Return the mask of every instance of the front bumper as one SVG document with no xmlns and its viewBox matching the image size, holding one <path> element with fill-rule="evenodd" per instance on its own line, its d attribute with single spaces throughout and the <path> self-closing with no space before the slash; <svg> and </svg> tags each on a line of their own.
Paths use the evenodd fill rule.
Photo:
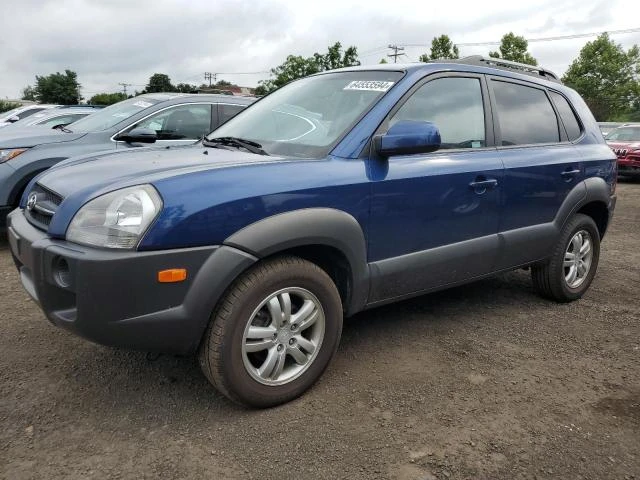
<svg viewBox="0 0 640 480">
<path fill-rule="evenodd" d="M 239 250 L 225 246 L 204 247 L 156 251 L 120 251 L 97 249 L 50 238 L 27 222 L 22 210 L 15 210 L 9 215 L 7 234 L 12 254 L 24 287 L 42 309 L 47 317 L 53 324 L 97 343 L 134 349 L 181 353 L 191 353 L 197 349 L 212 310 L 222 293 L 238 274 L 254 262 L 255 258 Z M 186 268 L 188 273 L 185 281 L 177 283 L 158 283 L 157 271 L 171 268 Z"/>
</svg>

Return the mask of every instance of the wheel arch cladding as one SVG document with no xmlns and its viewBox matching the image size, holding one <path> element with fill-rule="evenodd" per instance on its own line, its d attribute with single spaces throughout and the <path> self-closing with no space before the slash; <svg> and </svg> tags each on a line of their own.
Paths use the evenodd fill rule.
<svg viewBox="0 0 640 480">
<path fill-rule="evenodd" d="M 345 294 L 344 303 L 345 312 L 349 315 L 361 310 L 365 304 L 368 296 L 369 280 L 365 238 L 361 226 L 354 217 L 342 211 L 329 208 L 308 208 L 274 215 L 247 226 L 225 239 L 224 244 L 243 250 L 259 258 L 263 258 L 286 252 L 290 254 L 296 254 L 311 261 L 315 260 L 335 281 L 339 278 L 341 265 L 334 266 L 323 256 L 323 252 L 335 252 L 333 259 L 345 258 L 348 263 L 347 271 L 349 276 L 348 286 L 337 284 L 341 294 Z M 322 249 L 327 247 L 332 250 Z"/>
<path fill-rule="evenodd" d="M 599 177 L 591 177 L 576 185 L 569 193 L 558 211 L 555 222 L 559 230 L 563 227 L 570 218 L 576 213 L 582 213 L 591 217 L 597 225 L 601 240 L 604 235 L 608 226 L 609 216 L 609 207 L 611 200 L 610 189 L 605 180 Z"/>
</svg>

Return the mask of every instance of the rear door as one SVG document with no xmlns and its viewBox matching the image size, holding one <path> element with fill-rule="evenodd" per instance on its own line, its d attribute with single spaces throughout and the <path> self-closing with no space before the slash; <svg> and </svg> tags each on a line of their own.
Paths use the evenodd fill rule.
<svg viewBox="0 0 640 480">
<path fill-rule="evenodd" d="M 570 191 L 583 179 L 583 167 L 580 154 L 569 138 L 566 130 L 559 120 L 557 111 L 550 98 L 550 93 L 545 88 L 535 84 L 493 76 L 489 81 L 495 124 L 496 139 L 500 156 L 505 166 L 505 175 L 501 201 L 503 208 L 499 230 L 502 246 L 496 269 L 509 268 L 540 259 L 548 255 L 557 235 L 557 229 L 552 223 L 560 207 Z"/>
</svg>

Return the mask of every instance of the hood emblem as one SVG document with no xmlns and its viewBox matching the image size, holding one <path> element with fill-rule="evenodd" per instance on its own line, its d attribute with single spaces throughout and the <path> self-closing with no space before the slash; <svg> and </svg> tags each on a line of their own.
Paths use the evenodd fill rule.
<svg viewBox="0 0 640 480">
<path fill-rule="evenodd" d="M 31 193 L 28 198 L 26 206 L 27 210 L 30 211 L 34 208 L 37 202 L 37 194 L 35 193 Z"/>
</svg>

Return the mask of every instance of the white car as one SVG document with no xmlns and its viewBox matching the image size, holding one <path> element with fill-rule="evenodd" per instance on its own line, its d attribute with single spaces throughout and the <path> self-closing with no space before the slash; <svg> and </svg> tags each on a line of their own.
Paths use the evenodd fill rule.
<svg viewBox="0 0 640 480">
<path fill-rule="evenodd" d="M 32 104 L 28 105 L 22 106 L 0 114 L 0 128 L 7 126 L 31 115 L 46 109 L 55 108 L 60 105 L 38 104 Z"/>
</svg>

